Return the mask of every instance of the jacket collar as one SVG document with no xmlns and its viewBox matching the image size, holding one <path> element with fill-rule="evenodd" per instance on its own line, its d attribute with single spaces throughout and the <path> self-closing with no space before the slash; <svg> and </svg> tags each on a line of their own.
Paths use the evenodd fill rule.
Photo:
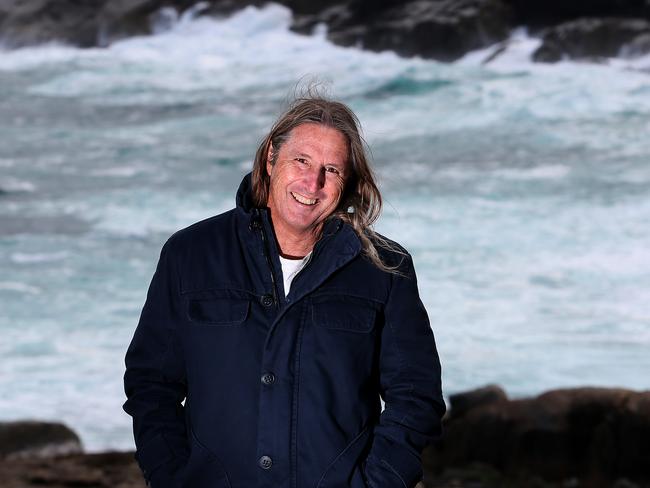
<svg viewBox="0 0 650 488">
<path fill-rule="evenodd" d="M 244 176 L 240 184 L 236 194 L 236 206 L 242 208 L 244 211 L 249 212 L 254 208 L 254 204 L 252 194 L 252 173 L 250 172 Z"/>
</svg>

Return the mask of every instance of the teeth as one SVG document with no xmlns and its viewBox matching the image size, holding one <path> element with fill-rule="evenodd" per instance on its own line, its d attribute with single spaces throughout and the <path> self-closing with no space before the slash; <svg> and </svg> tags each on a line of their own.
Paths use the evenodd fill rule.
<svg viewBox="0 0 650 488">
<path fill-rule="evenodd" d="M 299 202 L 303 204 L 310 205 L 314 205 L 317 201 L 317 199 L 310 199 L 302 196 L 302 195 L 292 192 L 291 191 L 291 195 Z"/>
</svg>

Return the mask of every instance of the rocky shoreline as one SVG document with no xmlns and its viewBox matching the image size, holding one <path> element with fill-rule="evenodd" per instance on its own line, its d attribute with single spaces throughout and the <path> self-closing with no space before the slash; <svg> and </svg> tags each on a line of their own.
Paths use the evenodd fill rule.
<svg viewBox="0 0 650 488">
<path fill-rule="evenodd" d="M 650 391 L 638 392 L 624 389 L 586 388 L 552 390 L 533 398 L 509 399 L 499 386 L 490 386 L 450 396 L 450 410 L 444 419 L 445 434 L 440 441 L 426 449 L 423 455 L 424 481 L 418 488 L 482 488 L 503 487 L 574 488 L 650 488 L 650 471 L 647 464 L 650 457 Z M 4 488 L 35 487 L 144 488 L 145 484 L 131 452 L 112 452 L 85 454 L 75 433 L 63 425 L 40 422 L 0 423 L 0 479 Z"/>
<path fill-rule="evenodd" d="M 382 0 L 355 0 L 344 2 L 337 0 L 277 0 L 294 12 L 292 30 L 309 35 L 318 25 L 326 24 L 328 38 L 334 43 L 345 46 L 355 46 L 374 51 L 391 50 L 402 56 L 417 56 L 443 61 L 452 61 L 475 49 L 495 46 L 495 57 L 514 29 L 525 26 L 532 35 L 540 38 L 541 44 L 531 57 L 536 62 L 554 62 L 564 59 L 595 61 L 617 56 L 634 58 L 650 53 L 650 0 L 416 0 L 412 1 Z M 250 5 L 261 6 L 266 2 L 255 0 L 164 0 L 0 0 L 0 45 L 12 48 L 58 41 L 81 47 L 104 47 L 117 40 L 128 36 L 152 34 L 170 25 L 182 14 L 224 16 Z"/>
</svg>

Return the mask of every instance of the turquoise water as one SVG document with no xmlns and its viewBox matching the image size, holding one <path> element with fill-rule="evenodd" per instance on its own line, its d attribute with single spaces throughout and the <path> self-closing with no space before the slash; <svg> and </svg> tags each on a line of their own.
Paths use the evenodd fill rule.
<svg viewBox="0 0 650 488">
<path fill-rule="evenodd" d="M 87 449 L 132 448 L 130 418 L 121 411 L 123 355 L 134 330 L 162 244 L 173 231 L 231 207 L 239 180 L 248 171 L 255 148 L 299 80 L 314 77 L 327 82 L 331 94 L 349 103 L 361 118 L 387 203 L 377 229 L 405 245 L 414 256 L 422 298 L 429 312 L 441 356 L 446 394 L 496 381 L 513 396 L 531 395 L 558 386 L 599 385 L 649 389 L 650 349 L 650 78 L 643 60 L 613 60 L 607 65 L 574 64 L 534 65 L 525 60 L 536 42 L 516 32 L 507 53 L 486 67 L 480 64 L 490 50 L 474 53 L 451 65 L 331 46 L 320 33 L 310 38 L 289 33 L 289 12 L 272 5 L 262 10 L 250 8 L 226 20 L 185 18 L 157 36 L 125 40 L 105 49 L 82 50 L 55 45 L 0 52 L 0 385 L 0 420 L 30 417 L 63 420 L 80 432 Z"/>
</svg>

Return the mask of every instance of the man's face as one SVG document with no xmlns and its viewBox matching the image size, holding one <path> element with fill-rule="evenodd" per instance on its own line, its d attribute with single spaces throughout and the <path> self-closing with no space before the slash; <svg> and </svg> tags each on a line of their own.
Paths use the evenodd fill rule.
<svg viewBox="0 0 650 488">
<path fill-rule="evenodd" d="M 348 146 L 345 136 L 337 130 L 318 123 L 306 123 L 298 126 L 291 131 L 287 140 L 281 145 L 275 165 L 271 165 L 271 150 L 268 155 L 267 170 L 270 176 L 269 196 L 267 204 L 270 209 L 278 242 L 282 244 L 285 237 L 317 239 L 323 222 L 337 208 L 344 189 L 346 179 L 349 175 Z"/>
</svg>

